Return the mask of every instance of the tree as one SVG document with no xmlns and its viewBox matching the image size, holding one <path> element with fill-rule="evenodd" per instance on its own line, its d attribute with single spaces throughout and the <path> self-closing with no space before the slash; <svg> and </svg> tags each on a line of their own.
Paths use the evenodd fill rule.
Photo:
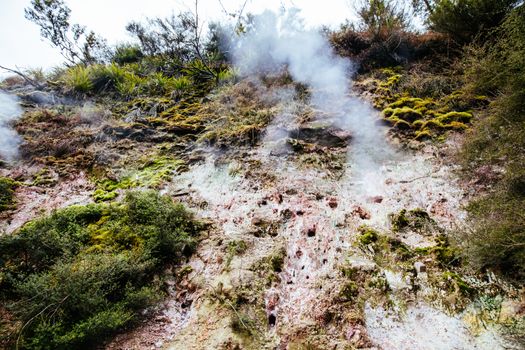
<svg viewBox="0 0 525 350">
<path fill-rule="evenodd" d="M 363 30 L 371 34 L 373 38 L 379 38 L 383 40 L 389 37 L 393 32 L 407 29 L 410 26 L 408 13 L 406 9 L 393 0 L 365 0 L 356 11 L 362 23 Z"/>
<path fill-rule="evenodd" d="M 433 12 L 433 10 L 435 6 L 435 1 L 433 0 L 412 0 L 412 6 L 413 8 L 415 13 L 424 15 L 426 17 Z"/>
<path fill-rule="evenodd" d="M 519 0 L 438 0 L 430 9 L 428 19 L 429 27 L 435 31 L 447 34 L 459 44 L 465 44 L 470 42 L 479 35 L 484 36 L 492 29 L 500 25 L 504 19 L 521 1 Z"/>
<path fill-rule="evenodd" d="M 42 37 L 50 41 L 52 45 L 60 49 L 62 55 L 70 65 L 81 63 L 86 64 L 94 63 L 101 58 L 106 48 L 105 40 L 101 38 L 92 31 L 88 31 L 85 26 L 70 23 L 70 19 L 71 9 L 61 0 L 31 0 L 31 6 L 25 9 L 25 17 L 39 26 Z"/>
<path fill-rule="evenodd" d="M 200 21 L 198 10 L 198 0 L 194 2 L 195 9 L 165 18 L 158 18 L 148 19 L 146 23 L 132 22 L 127 25 L 126 30 L 139 42 L 141 51 L 146 55 L 160 57 L 169 64 L 170 69 L 174 66 L 180 70 L 190 71 L 195 76 L 200 76 L 203 80 L 218 79 L 218 73 L 214 66 L 224 60 L 225 56 L 221 49 L 221 42 L 223 38 L 223 28 L 216 23 L 211 23 L 209 27 L 208 36 L 203 38 L 203 26 Z"/>
</svg>

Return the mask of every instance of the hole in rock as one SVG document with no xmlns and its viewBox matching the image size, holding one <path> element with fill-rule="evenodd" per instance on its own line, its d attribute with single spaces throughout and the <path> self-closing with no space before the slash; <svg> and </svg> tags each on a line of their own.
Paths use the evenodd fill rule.
<svg viewBox="0 0 525 350">
<path fill-rule="evenodd" d="M 276 316 L 272 314 L 270 314 L 268 318 L 268 322 L 269 326 L 273 327 L 274 325 L 275 327 L 276 321 Z"/>
<path fill-rule="evenodd" d="M 310 228 L 309 228 L 307 232 L 307 236 L 310 237 L 314 237 L 316 234 L 316 230 L 315 226 Z"/>
</svg>

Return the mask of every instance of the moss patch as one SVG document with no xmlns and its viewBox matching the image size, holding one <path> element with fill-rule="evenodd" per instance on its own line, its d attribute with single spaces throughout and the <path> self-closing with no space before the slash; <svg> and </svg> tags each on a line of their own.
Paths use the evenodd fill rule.
<svg viewBox="0 0 525 350">
<path fill-rule="evenodd" d="M 419 140 L 437 139 L 448 131 L 463 131 L 467 129 L 473 115 L 469 109 L 479 107 L 478 101 L 483 101 L 482 95 L 479 100 L 466 95 L 462 90 L 457 90 L 448 95 L 437 98 L 412 96 L 409 91 L 405 91 L 400 83 L 404 76 L 398 70 L 385 69 L 372 73 L 375 77 L 372 91 L 374 95 L 374 106 L 381 110 L 385 122 L 389 125 L 401 136 Z"/>
<path fill-rule="evenodd" d="M 93 194 L 93 199 L 97 202 L 109 201 L 118 197 L 119 193 L 124 190 L 140 187 L 154 189 L 158 189 L 164 184 L 170 181 L 175 174 L 185 169 L 185 162 L 166 156 L 157 157 L 147 161 L 138 167 L 138 169 L 132 170 L 117 180 L 109 179 L 96 180 L 97 188 Z"/>
<path fill-rule="evenodd" d="M 390 219 L 392 227 L 392 232 L 401 232 L 407 230 L 411 230 L 420 233 L 429 233 L 430 230 L 437 228 L 435 221 L 431 219 L 428 213 L 421 209 L 417 208 L 410 210 L 402 209 L 399 213 L 395 214 L 390 214 Z"/>
</svg>

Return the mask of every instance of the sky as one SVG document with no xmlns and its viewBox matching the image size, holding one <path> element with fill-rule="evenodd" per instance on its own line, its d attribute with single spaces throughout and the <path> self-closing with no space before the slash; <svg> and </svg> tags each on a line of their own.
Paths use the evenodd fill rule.
<svg viewBox="0 0 525 350">
<path fill-rule="evenodd" d="M 140 20 L 149 17 L 164 17 L 194 8 L 194 1 L 190 0 L 64 0 L 71 9 L 72 23 L 77 23 L 86 26 L 108 40 L 112 44 L 131 40 L 125 30 L 126 24 L 133 20 Z M 39 27 L 24 18 L 24 8 L 29 6 L 31 0 L 0 0 L 0 65 L 12 68 L 43 68 L 47 69 L 61 64 L 63 60 L 57 49 L 51 47 L 49 43 L 40 38 Z M 248 0 L 244 13 L 260 13 L 266 9 L 277 10 L 282 7 L 296 7 L 301 9 L 303 18 L 308 26 L 328 25 L 335 28 L 346 20 L 352 18 L 352 0 Z M 237 12 L 245 0 L 199 0 L 199 16 L 208 21 L 224 18 L 224 12 L 221 2 L 228 12 Z M 0 75 L 5 75 L 5 72 L 0 71 Z"/>
</svg>

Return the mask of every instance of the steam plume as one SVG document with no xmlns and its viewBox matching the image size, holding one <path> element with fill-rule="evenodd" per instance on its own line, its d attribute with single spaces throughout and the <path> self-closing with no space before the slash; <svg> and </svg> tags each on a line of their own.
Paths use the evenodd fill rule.
<svg viewBox="0 0 525 350">
<path fill-rule="evenodd" d="M 352 82 L 351 77 L 354 72 L 354 67 L 351 61 L 336 55 L 327 39 L 319 30 L 305 29 L 297 8 L 277 14 L 267 10 L 254 18 L 246 34 L 233 44 L 233 60 L 242 75 L 276 72 L 285 65 L 295 81 L 306 84 L 311 88 L 311 105 L 331 116 L 335 125 L 351 132 L 353 139 L 349 156 L 354 174 L 358 182 L 368 177 L 366 192 L 374 192 L 378 190 L 369 174 L 377 169 L 381 163 L 391 157 L 393 152 L 385 141 L 384 131 L 377 123 L 377 112 L 360 98 L 351 95 Z"/>
<path fill-rule="evenodd" d="M 10 124 L 22 114 L 22 110 L 18 103 L 17 99 L 0 91 L 0 158 L 9 161 L 11 161 L 17 157 L 18 153 L 18 147 L 21 142 L 20 136 L 11 128 Z"/>
</svg>

